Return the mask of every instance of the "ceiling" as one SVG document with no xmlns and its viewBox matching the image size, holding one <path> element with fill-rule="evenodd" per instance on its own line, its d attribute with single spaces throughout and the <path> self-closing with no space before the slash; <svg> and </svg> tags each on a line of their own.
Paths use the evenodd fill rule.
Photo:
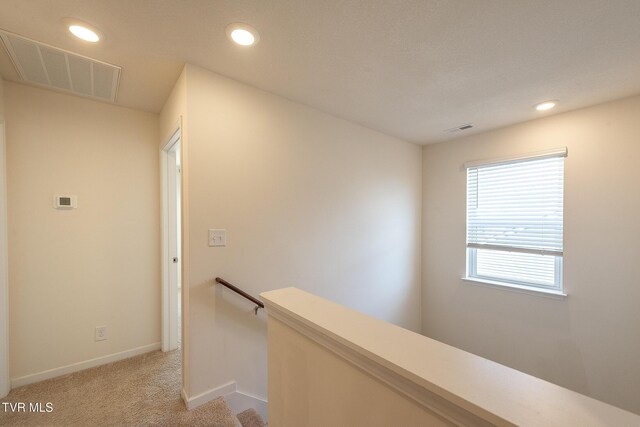
<svg viewBox="0 0 640 427">
<path fill-rule="evenodd" d="M 158 113 L 162 107 L 186 61 L 398 138 L 420 144 L 432 143 L 640 93 L 640 1 L 564 0 L 517 1 L 513 0 L 234 0 L 0 0 L 0 27 L 5 30 L 123 67 L 117 104 Z M 60 20 L 66 17 L 78 18 L 96 26 L 107 37 L 94 46 L 70 36 Z M 224 28 L 231 22 L 245 22 L 259 30 L 261 41 L 251 48 L 240 48 L 227 41 Z M 6 80 L 20 80 L 4 51 L 0 55 L 0 72 Z M 553 112 L 539 113 L 531 105 L 550 98 L 561 101 Z M 444 130 L 472 122 L 474 128 L 453 134 Z"/>
</svg>

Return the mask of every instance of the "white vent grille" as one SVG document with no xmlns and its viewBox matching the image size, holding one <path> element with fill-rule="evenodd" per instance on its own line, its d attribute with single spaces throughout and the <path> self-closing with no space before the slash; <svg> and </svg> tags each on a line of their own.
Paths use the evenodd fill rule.
<svg viewBox="0 0 640 427">
<path fill-rule="evenodd" d="M 443 132 L 452 133 L 462 131 L 473 128 L 473 124 L 469 123 L 468 123 L 453 128 L 447 129 Z"/>
<path fill-rule="evenodd" d="M 73 93 L 82 96 L 115 103 L 121 70 L 120 67 L 83 56 L 51 46 L 14 34 L 0 30 L 0 36 L 21 78 L 27 82 L 37 85 Z"/>
</svg>

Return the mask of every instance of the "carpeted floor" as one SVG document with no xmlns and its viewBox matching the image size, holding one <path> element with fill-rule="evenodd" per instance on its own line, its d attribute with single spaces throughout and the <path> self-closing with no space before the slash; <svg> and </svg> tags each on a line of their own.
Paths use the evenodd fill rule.
<svg viewBox="0 0 640 427">
<path fill-rule="evenodd" d="M 237 414 L 237 417 L 242 426 L 243 427 L 266 427 L 262 419 L 255 409 L 251 408 Z"/>
<path fill-rule="evenodd" d="M 218 399 L 188 412 L 180 396 L 181 381 L 179 350 L 168 353 L 157 351 L 140 356 L 14 389 L 1 402 L 24 402 L 27 406 L 27 412 L 5 412 L 6 405 L 0 404 L 0 425 L 23 426 L 204 426 L 236 427 L 240 425 L 223 398 Z M 52 404 L 53 411 L 47 413 L 29 412 L 29 403 L 41 403 L 44 411 L 48 402 Z M 251 413 L 242 413 L 247 422 L 253 422 Z M 259 424 L 245 424 L 249 426 L 263 426 L 261 419 Z"/>
</svg>

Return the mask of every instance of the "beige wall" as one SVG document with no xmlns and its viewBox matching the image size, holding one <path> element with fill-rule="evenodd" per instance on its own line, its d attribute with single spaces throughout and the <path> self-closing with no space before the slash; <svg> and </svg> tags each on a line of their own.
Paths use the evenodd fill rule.
<svg viewBox="0 0 640 427">
<path fill-rule="evenodd" d="M 269 341 L 268 359 L 269 367 L 269 424 L 280 427 L 319 426 L 352 426 L 385 427 L 394 426 L 411 427 L 428 426 L 432 427 L 453 425 L 439 415 L 426 409 L 419 403 L 361 369 L 354 367 L 351 362 L 313 341 L 279 320 L 270 316 L 268 333 Z"/>
<path fill-rule="evenodd" d="M 640 241 L 640 119 L 640 97 L 635 97 L 559 115 L 423 148 L 423 334 L 623 408 L 640 413 L 640 344 L 637 327 L 640 323 L 640 298 L 638 248 Z M 530 152 L 567 145 L 569 154 L 565 166 L 565 211 L 564 282 L 568 297 L 558 300 L 479 286 L 461 281 L 465 271 L 465 173 L 463 162 Z"/>
<path fill-rule="evenodd" d="M 151 114 L 11 83 L 5 83 L 6 100 L 9 214 L 11 379 L 160 342 L 160 314 L 158 116 Z M 61 193 L 78 195 L 78 209 L 70 211 L 53 210 L 53 195 Z M 108 341 L 94 342 L 94 326 L 108 326 Z"/>
<path fill-rule="evenodd" d="M 5 107 L 4 106 L 4 82 L 2 78 L 0 76 L 0 118 L 4 118 Z"/>
<path fill-rule="evenodd" d="M 266 327 L 263 315 L 254 318 L 251 303 L 214 284 L 214 278 L 219 275 L 254 295 L 267 290 L 293 285 L 329 299 L 413 330 L 420 329 L 420 234 L 421 148 L 359 126 L 193 66 L 187 65 L 188 154 L 189 230 L 190 387 L 189 394 L 193 396 L 235 380 L 241 390 L 266 398 Z M 207 234 L 210 228 L 227 229 L 228 243 L 226 247 L 208 247 Z"/>
<path fill-rule="evenodd" d="M 179 126 L 181 117 L 186 117 L 187 102 L 186 93 L 186 73 L 183 71 L 176 82 L 169 97 L 164 105 L 159 117 L 160 129 L 160 145 L 163 146 L 173 134 L 177 127 Z"/>
<path fill-rule="evenodd" d="M 10 391 L 9 368 L 9 357 L 8 346 L 9 332 L 8 273 L 7 269 L 8 265 L 7 222 L 6 189 L 6 156 L 4 132 L 4 81 L 0 76 L 0 397 L 4 397 Z"/>
</svg>

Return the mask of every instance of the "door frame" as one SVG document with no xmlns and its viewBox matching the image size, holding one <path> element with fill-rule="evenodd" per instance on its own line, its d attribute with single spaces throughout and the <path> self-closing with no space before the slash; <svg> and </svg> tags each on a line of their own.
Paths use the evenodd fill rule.
<svg viewBox="0 0 640 427">
<path fill-rule="evenodd" d="M 177 311 L 177 302 L 171 296 L 172 292 L 169 266 L 170 252 L 169 242 L 170 240 L 170 207 L 168 194 L 170 188 L 169 179 L 174 180 L 176 177 L 168 172 L 169 158 L 169 154 L 176 143 L 181 143 L 181 127 L 177 126 L 169 138 L 165 141 L 160 150 L 161 190 L 162 226 L 162 256 L 161 260 L 162 272 L 162 332 L 162 351 L 166 352 L 174 349 L 178 347 L 177 336 L 172 336 L 171 332 L 172 326 L 171 318 L 172 304 L 174 305 L 173 309 Z M 184 296 L 184 283 L 181 279 L 183 286 L 181 291 Z M 181 315 L 184 316 L 184 310 L 181 310 Z M 178 272 L 181 276 L 183 272 Z M 182 143 L 180 147 L 182 152 Z"/>
<path fill-rule="evenodd" d="M 9 345 L 9 300 L 8 277 L 8 261 L 7 194 L 6 161 L 5 126 L 4 119 L 0 115 L 0 398 L 4 397 L 10 392 Z"/>
</svg>

